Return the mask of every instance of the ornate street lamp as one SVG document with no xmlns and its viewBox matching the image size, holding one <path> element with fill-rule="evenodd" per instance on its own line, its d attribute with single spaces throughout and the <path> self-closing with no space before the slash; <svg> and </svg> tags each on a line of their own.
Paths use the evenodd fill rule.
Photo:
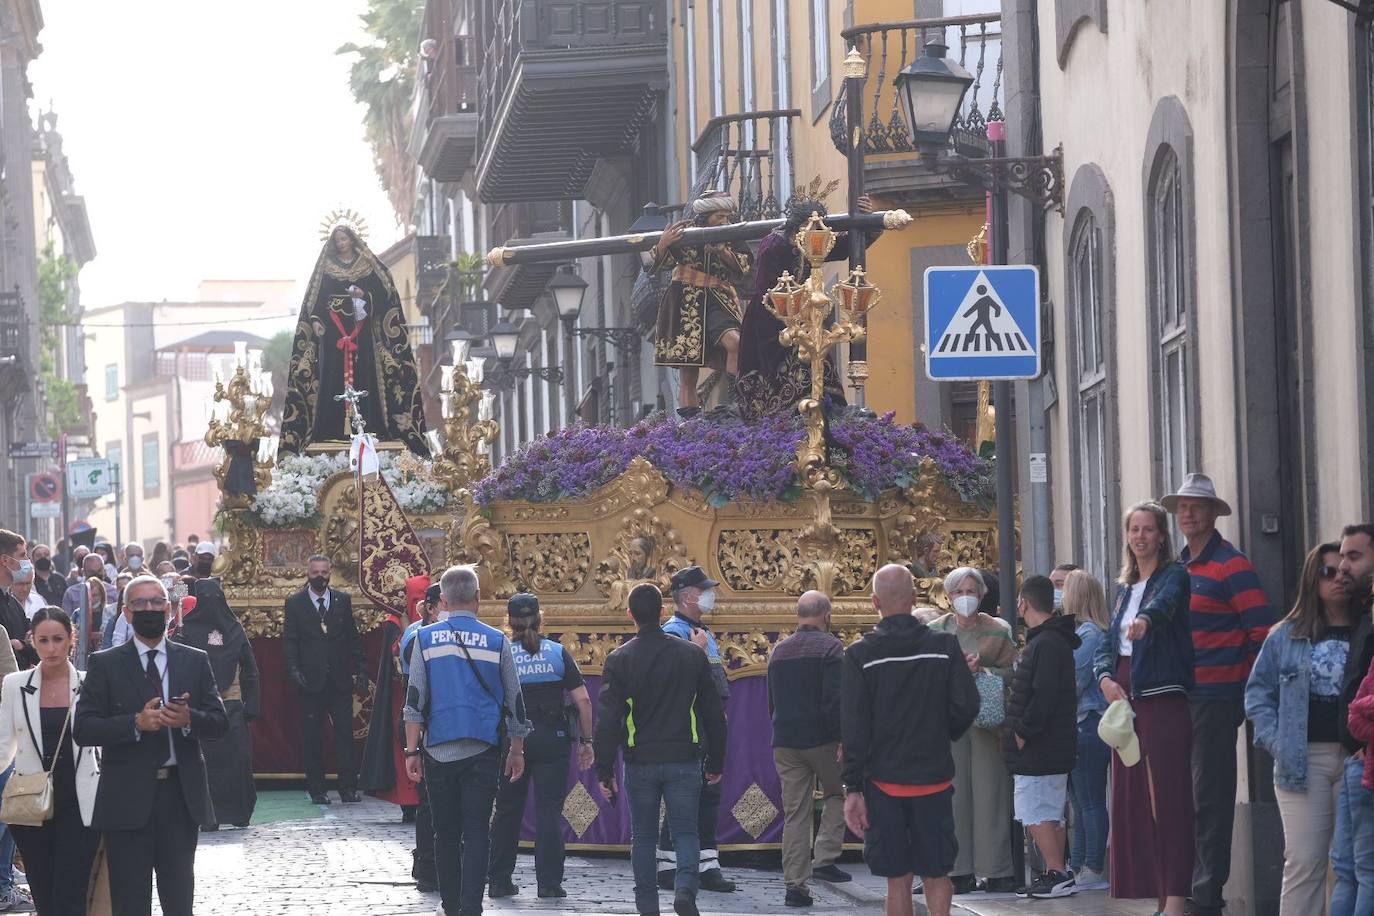
<svg viewBox="0 0 1374 916">
<path fill-rule="evenodd" d="M 919 149 L 921 163 L 929 169 L 990 192 L 1006 190 L 1028 199 L 1042 209 L 1063 209 L 1063 170 L 1062 147 L 1045 156 L 972 158 L 949 152 L 949 138 L 954 130 L 960 106 L 970 83 L 968 73 L 954 61 L 944 58 L 947 48 L 939 40 L 928 43 L 925 54 L 897 74 L 894 87 L 902 101 L 909 129 Z M 1004 127 L 999 120 L 988 125 L 989 138 L 994 144 L 994 153 L 999 152 Z"/>
<path fill-rule="evenodd" d="M 547 287 L 553 298 L 559 318 L 566 326 L 571 327 L 580 312 L 588 285 L 574 270 L 572 263 L 564 263 L 548 282 Z"/>
<path fill-rule="evenodd" d="M 513 360 L 518 343 L 520 333 L 518 328 L 510 322 L 509 316 L 502 316 L 501 320 L 489 330 L 488 337 L 498 360 L 506 362 Z"/>
<path fill-rule="evenodd" d="M 975 78 L 957 62 L 945 58 L 948 48 L 939 39 L 926 44 L 925 53 L 897 74 L 895 82 L 911 135 L 922 156 L 936 154 L 947 145 L 966 93 Z"/>
</svg>

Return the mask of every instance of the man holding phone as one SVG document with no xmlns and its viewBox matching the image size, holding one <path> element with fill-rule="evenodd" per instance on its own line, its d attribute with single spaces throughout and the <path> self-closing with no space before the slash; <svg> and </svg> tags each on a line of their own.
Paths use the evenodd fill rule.
<svg viewBox="0 0 1374 916">
<path fill-rule="evenodd" d="M 659 914 L 655 841 L 661 799 L 665 808 L 676 857 L 674 911 L 681 916 L 698 916 L 696 898 L 699 881 L 698 805 L 704 783 L 718 788 L 722 777 L 726 745 L 726 723 L 722 701 L 713 683 L 707 655 L 693 645 L 667 635 L 661 625 L 663 597 L 654 584 L 642 584 L 630 591 L 629 611 L 639 630 L 636 636 L 607 656 L 603 670 L 594 743 L 596 769 L 603 797 L 614 803 L 620 787 L 615 775 L 615 755 L 624 747 L 624 787 L 629 800 L 632 829 L 632 858 L 637 912 L 641 914 Z"/>
<path fill-rule="evenodd" d="M 108 860 L 113 911 L 118 914 L 149 914 L 154 871 L 163 914 L 170 916 L 191 916 L 194 893 L 194 856 L 200 827 L 215 824 L 200 741 L 224 737 L 229 724 L 206 652 L 167 640 L 166 629 L 175 612 L 163 583 L 152 576 L 138 576 L 127 586 L 123 611 L 135 637 L 124 645 L 92 655 L 73 719 L 73 740 L 80 746 L 102 748 L 102 772 L 90 827 L 103 833 Z"/>
</svg>

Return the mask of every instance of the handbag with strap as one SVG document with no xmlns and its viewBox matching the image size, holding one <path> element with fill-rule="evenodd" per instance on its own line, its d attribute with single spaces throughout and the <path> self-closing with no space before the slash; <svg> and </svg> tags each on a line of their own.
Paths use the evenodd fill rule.
<svg viewBox="0 0 1374 916">
<path fill-rule="evenodd" d="M 1005 718 L 1005 688 L 1002 679 L 988 671 L 982 671 L 974 676 L 980 699 L 979 710 L 974 722 L 974 726 L 985 729 L 994 729 L 1001 726 Z"/>
<path fill-rule="evenodd" d="M 8 825 L 40 826 L 53 817 L 54 811 L 52 774 L 71 722 L 75 700 L 69 706 L 53 757 L 53 765 L 45 770 L 30 774 L 13 773 L 6 784 L 0 802 L 0 821 Z"/>
</svg>

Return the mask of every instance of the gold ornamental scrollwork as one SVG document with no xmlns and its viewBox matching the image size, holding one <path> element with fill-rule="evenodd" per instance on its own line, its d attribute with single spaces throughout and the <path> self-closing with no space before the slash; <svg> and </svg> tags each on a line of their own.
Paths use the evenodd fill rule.
<svg viewBox="0 0 1374 916">
<path fill-rule="evenodd" d="M 507 535 L 514 578 L 522 589 L 536 593 L 575 593 L 586 583 L 591 564 L 591 543 L 586 531 L 564 532 L 511 533 Z"/>
<path fill-rule="evenodd" d="M 359 507 L 357 488 L 351 474 L 335 476 L 322 487 L 321 512 L 326 521 L 324 526 L 321 545 L 321 554 L 330 558 L 335 573 L 342 582 L 355 582 L 359 559 L 358 511 Z"/>
<path fill-rule="evenodd" d="M 271 461 L 259 461 L 256 457 L 257 444 L 268 435 L 265 418 L 271 403 L 270 379 L 264 378 L 256 365 L 251 370 L 245 357 L 241 359 L 227 383 L 216 381 L 212 399 L 212 410 L 204 440 L 209 447 L 223 449 L 223 459 L 213 472 L 221 495 L 221 510 L 226 511 L 250 508 L 254 495 L 241 489 L 231 492 L 234 488 L 229 479 L 232 464 L 246 462 L 252 469 L 253 486 L 258 493 L 270 486 L 273 465 Z M 235 474 L 236 481 L 244 475 Z"/>
<path fill-rule="evenodd" d="M 461 521 L 453 523 L 458 535 L 453 550 L 454 563 L 472 563 L 477 569 L 479 585 L 483 595 L 501 599 L 508 598 L 518 590 L 513 576 L 506 536 L 492 525 L 490 521 L 477 507 L 471 491 L 462 489 L 455 494 Z"/>
<path fill-rule="evenodd" d="M 607 597 L 610 611 L 627 608 L 628 593 L 638 584 L 650 582 L 666 593 L 675 571 L 695 564 L 679 534 L 667 519 L 655 513 L 654 508 L 666 499 L 670 488 L 668 481 L 642 457 L 636 457 L 620 480 L 623 495 L 629 502 L 609 555 L 598 563 L 593 582 L 601 594 Z"/>
<path fill-rule="evenodd" d="M 473 379 L 464 363 L 450 367 L 444 367 L 443 389 L 440 394 L 444 407 L 443 433 L 445 446 L 433 465 L 433 475 L 452 491 L 472 487 L 492 470 L 486 447 L 497 441 L 499 426 L 492 419 L 477 419 L 475 408 L 485 397 L 480 378 Z"/>
</svg>

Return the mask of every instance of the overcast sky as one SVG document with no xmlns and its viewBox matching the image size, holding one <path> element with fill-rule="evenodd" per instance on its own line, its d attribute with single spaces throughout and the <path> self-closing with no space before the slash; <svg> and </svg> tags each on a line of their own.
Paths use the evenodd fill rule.
<svg viewBox="0 0 1374 916">
<path fill-rule="evenodd" d="M 184 0 L 44 0 L 43 54 L 30 67 L 36 109 L 54 108 L 79 193 L 85 197 L 98 255 L 81 273 L 84 304 L 92 308 L 124 301 L 191 298 L 200 279 L 305 279 L 320 249 L 319 223 L 331 209 L 352 207 L 369 218 L 369 245 L 378 252 L 400 237 L 362 135 L 361 108 L 354 104 L 346 82 L 349 59 L 333 53 L 344 42 L 365 40 L 357 17 L 364 0 L 238 0 L 232 4 Z"/>
</svg>

